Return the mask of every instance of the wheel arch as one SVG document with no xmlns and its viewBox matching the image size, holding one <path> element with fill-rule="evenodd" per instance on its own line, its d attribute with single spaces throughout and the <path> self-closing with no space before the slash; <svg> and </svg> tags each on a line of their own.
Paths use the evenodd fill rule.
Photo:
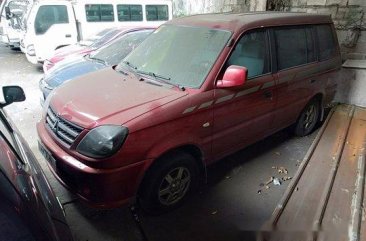
<svg viewBox="0 0 366 241">
<path fill-rule="evenodd" d="M 137 197 L 143 188 L 144 182 L 149 178 L 150 174 L 154 169 L 154 167 L 159 165 L 163 160 L 171 155 L 176 155 L 183 152 L 189 154 L 193 157 L 198 168 L 199 174 L 199 176 L 201 180 L 202 181 L 206 180 L 206 166 L 204 163 L 204 156 L 203 152 L 197 145 L 191 144 L 187 144 L 179 146 L 170 149 L 161 154 L 159 157 L 155 158 L 147 168 L 140 181 L 138 185 L 137 192 L 136 191 Z"/>
<path fill-rule="evenodd" d="M 308 102 L 308 103 L 314 100 L 317 100 L 319 102 L 320 106 L 320 113 L 319 120 L 322 121 L 323 121 L 324 117 L 324 94 L 320 92 L 316 93 Z"/>
</svg>

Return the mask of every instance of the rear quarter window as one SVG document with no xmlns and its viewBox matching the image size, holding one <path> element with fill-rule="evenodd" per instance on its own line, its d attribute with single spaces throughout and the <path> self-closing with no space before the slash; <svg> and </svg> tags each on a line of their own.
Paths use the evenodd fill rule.
<svg viewBox="0 0 366 241">
<path fill-rule="evenodd" d="M 321 61 L 329 59 L 335 56 L 336 54 L 336 46 L 332 29 L 330 25 L 317 25 L 316 27 L 317 37 L 319 49 L 319 60 Z"/>
</svg>

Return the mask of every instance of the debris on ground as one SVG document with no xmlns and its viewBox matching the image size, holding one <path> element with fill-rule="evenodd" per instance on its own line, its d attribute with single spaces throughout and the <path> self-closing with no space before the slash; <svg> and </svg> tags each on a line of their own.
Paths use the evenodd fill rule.
<svg viewBox="0 0 366 241">
<path fill-rule="evenodd" d="M 274 181 L 274 177 L 273 176 L 264 184 L 267 185 L 268 185 Z"/>
<path fill-rule="evenodd" d="M 274 178 L 273 180 L 273 184 L 276 185 L 281 185 L 281 182 L 279 178 Z"/>
<path fill-rule="evenodd" d="M 280 155 L 282 154 L 279 152 L 275 152 L 275 154 L 279 156 Z"/>
<path fill-rule="evenodd" d="M 298 191 L 299 189 L 300 188 L 296 187 L 295 191 Z"/>
<path fill-rule="evenodd" d="M 288 174 L 288 170 L 287 169 L 283 167 L 280 167 L 276 170 L 278 170 L 278 173 L 282 174 L 285 173 L 283 174 Z"/>
<path fill-rule="evenodd" d="M 211 215 L 213 215 L 217 214 L 218 211 L 216 210 L 212 212 L 211 211 Z"/>
<path fill-rule="evenodd" d="M 268 189 L 271 187 L 267 185 L 266 186 L 265 188 Z"/>
<path fill-rule="evenodd" d="M 257 193 L 257 194 L 261 194 L 262 190 L 258 190 Z"/>
<path fill-rule="evenodd" d="M 229 179 L 231 178 L 231 176 L 227 176 L 224 178 Z"/>
<path fill-rule="evenodd" d="M 283 182 L 284 181 L 291 180 L 292 178 L 293 177 L 286 176 L 281 178 Z"/>
</svg>

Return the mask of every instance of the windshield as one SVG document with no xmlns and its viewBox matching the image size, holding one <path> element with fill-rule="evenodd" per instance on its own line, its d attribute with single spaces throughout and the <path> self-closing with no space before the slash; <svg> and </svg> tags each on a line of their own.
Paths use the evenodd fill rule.
<svg viewBox="0 0 366 241">
<path fill-rule="evenodd" d="M 224 46 L 226 45 L 231 35 L 231 32 L 203 27 L 196 27 L 169 25 L 164 25 L 157 30 L 129 55 L 125 59 L 120 65 L 127 63 L 140 71 L 151 73 L 155 75 L 163 76 L 168 79 L 170 83 L 186 87 L 199 88 L 202 84 Z"/>
<path fill-rule="evenodd" d="M 92 41 L 91 47 L 94 48 L 99 48 L 103 46 L 106 43 L 116 37 L 117 34 L 121 32 L 121 30 L 117 29 L 108 29 L 108 31 L 103 32 L 103 31 L 97 34 L 99 35 L 93 37 L 95 38 L 90 40 Z"/>
<path fill-rule="evenodd" d="M 104 47 L 94 54 L 90 55 L 90 58 L 101 59 L 109 65 L 113 65 L 117 64 L 134 49 L 144 40 L 148 37 L 148 35 L 154 30 L 143 30 L 139 31 L 135 31 L 130 33 L 125 34 Z"/>
</svg>

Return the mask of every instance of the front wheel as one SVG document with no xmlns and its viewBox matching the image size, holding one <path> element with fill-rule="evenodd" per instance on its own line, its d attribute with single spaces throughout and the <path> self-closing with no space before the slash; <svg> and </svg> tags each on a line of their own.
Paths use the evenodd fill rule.
<svg viewBox="0 0 366 241">
<path fill-rule="evenodd" d="M 195 188 L 198 183 L 198 169 L 194 159 L 190 154 L 180 152 L 173 155 L 167 156 L 159 161 L 155 167 L 154 165 L 145 178 L 139 198 L 140 203 L 142 207 L 147 213 L 155 215 L 163 213 L 174 209 L 183 203 L 189 193 Z"/>
<path fill-rule="evenodd" d="M 315 100 L 311 100 L 306 106 L 303 110 L 297 122 L 296 122 L 294 131 L 295 135 L 300 136 L 305 136 L 313 132 L 319 120 L 320 110 L 320 105 L 319 101 Z"/>
</svg>

